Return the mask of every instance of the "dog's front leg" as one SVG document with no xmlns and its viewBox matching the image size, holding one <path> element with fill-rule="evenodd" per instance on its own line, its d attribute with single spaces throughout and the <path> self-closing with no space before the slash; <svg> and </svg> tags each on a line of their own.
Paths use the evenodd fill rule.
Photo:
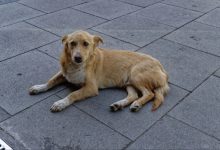
<svg viewBox="0 0 220 150">
<path fill-rule="evenodd" d="M 65 77 L 62 75 L 61 71 L 56 74 L 50 79 L 49 80 L 48 82 L 44 84 L 36 85 L 32 86 L 29 90 L 29 94 L 34 95 L 32 94 L 37 94 L 41 92 L 44 92 L 59 84 L 60 84 L 66 81 Z"/>
<path fill-rule="evenodd" d="M 50 110 L 52 111 L 50 112 L 57 112 L 61 111 L 65 108 L 77 101 L 82 100 L 86 98 L 98 95 L 98 90 L 97 86 L 93 85 L 87 85 L 78 90 L 73 92 L 66 97 L 58 101 L 53 104 Z"/>
</svg>

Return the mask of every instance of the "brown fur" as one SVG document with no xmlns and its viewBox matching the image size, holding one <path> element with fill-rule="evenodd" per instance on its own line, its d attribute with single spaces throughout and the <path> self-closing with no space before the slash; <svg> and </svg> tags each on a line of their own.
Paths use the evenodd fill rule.
<svg viewBox="0 0 220 150">
<path fill-rule="evenodd" d="M 80 100 L 93 96 L 98 95 L 98 89 L 112 87 L 126 87 L 128 93 L 128 97 L 111 105 L 110 108 L 115 111 L 131 104 L 131 111 L 137 111 L 150 100 L 154 100 L 152 110 L 156 110 L 164 101 L 164 95 L 169 91 L 168 80 L 168 76 L 160 62 L 156 59 L 148 55 L 124 50 L 113 50 L 98 48 L 98 44 L 103 42 L 101 37 L 92 35 L 84 31 L 78 31 L 63 37 L 62 42 L 64 45 L 60 60 L 61 66 L 61 71 L 48 81 L 48 89 L 52 88 L 52 87 L 65 81 L 66 79 L 74 84 L 81 84 L 82 88 L 74 92 L 67 96 L 68 105 Z M 72 60 L 78 50 L 82 57 L 82 63 L 78 64 Z M 52 106 L 52 111 L 60 111 L 66 107 L 60 108 L 57 106 Z M 72 40 L 78 43 L 75 47 L 71 45 Z M 83 45 L 85 41 L 89 43 L 88 47 Z M 142 94 L 138 98 L 137 90 Z"/>
</svg>

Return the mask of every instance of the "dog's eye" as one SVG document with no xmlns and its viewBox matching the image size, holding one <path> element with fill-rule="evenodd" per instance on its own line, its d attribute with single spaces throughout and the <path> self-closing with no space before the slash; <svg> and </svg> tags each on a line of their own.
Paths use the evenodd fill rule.
<svg viewBox="0 0 220 150">
<path fill-rule="evenodd" d="M 74 47 L 78 44 L 74 41 L 73 41 L 70 43 L 72 47 Z"/>
<path fill-rule="evenodd" d="M 86 48 L 89 44 L 88 42 L 84 41 L 83 44 Z"/>
</svg>

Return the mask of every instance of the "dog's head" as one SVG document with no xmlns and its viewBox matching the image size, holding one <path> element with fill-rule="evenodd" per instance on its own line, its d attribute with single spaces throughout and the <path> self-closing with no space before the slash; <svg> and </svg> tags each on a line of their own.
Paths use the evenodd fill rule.
<svg viewBox="0 0 220 150">
<path fill-rule="evenodd" d="M 76 64 L 80 64 L 88 60 L 94 52 L 95 48 L 99 45 L 100 42 L 103 43 L 103 40 L 98 36 L 92 35 L 85 31 L 77 31 L 70 34 L 66 35 L 62 38 L 62 42 L 64 45 L 64 50 L 67 55 L 71 60 L 72 62 Z"/>
</svg>

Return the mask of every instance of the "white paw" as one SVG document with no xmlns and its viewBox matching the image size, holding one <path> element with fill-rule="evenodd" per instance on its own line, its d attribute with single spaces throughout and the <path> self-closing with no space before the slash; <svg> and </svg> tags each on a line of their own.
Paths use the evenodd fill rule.
<svg viewBox="0 0 220 150">
<path fill-rule="evenodd" d="M 123 109 L 123 107 L 127 105 L 128 104 L 128 100 L 127 99 L 123 99 L 121 100 L 116 102 L 110 105 L 110 109 L 111 111 L 115 111 Z"/>
<path fill-rule="evenodd" d="M 50 107 L 51 112 L 60 112 L 61 111 L 68 106 L 69 106 L 68 102 L 66 101 L 67 99 L 66 98 L 55 102 L 51 107 L 51 109 Z"/>
<path fill-rule="evenodd" d="M 40 85 L 36 85 L 32 86 L 29 90 L 29 94 L 31 95 L 38 94 L 39 93 L 47 90 L 47 85 L 46 84 L 42 84 Z"/>
<path fill-rule="evenodd" d="M 135 101 L 131 104 L 130 109 L 132 112 L 136 112 L 139 111 L 142 106 L 136 101 Z"/>
<path fill-rule="evenodd" d="M 117 103 L 114 103 L 110 105 L 110 109 L 111 111 L 115 111 L 119 110 L 123 108 L 121 104 L 116 102 Z"/>
</svg>

